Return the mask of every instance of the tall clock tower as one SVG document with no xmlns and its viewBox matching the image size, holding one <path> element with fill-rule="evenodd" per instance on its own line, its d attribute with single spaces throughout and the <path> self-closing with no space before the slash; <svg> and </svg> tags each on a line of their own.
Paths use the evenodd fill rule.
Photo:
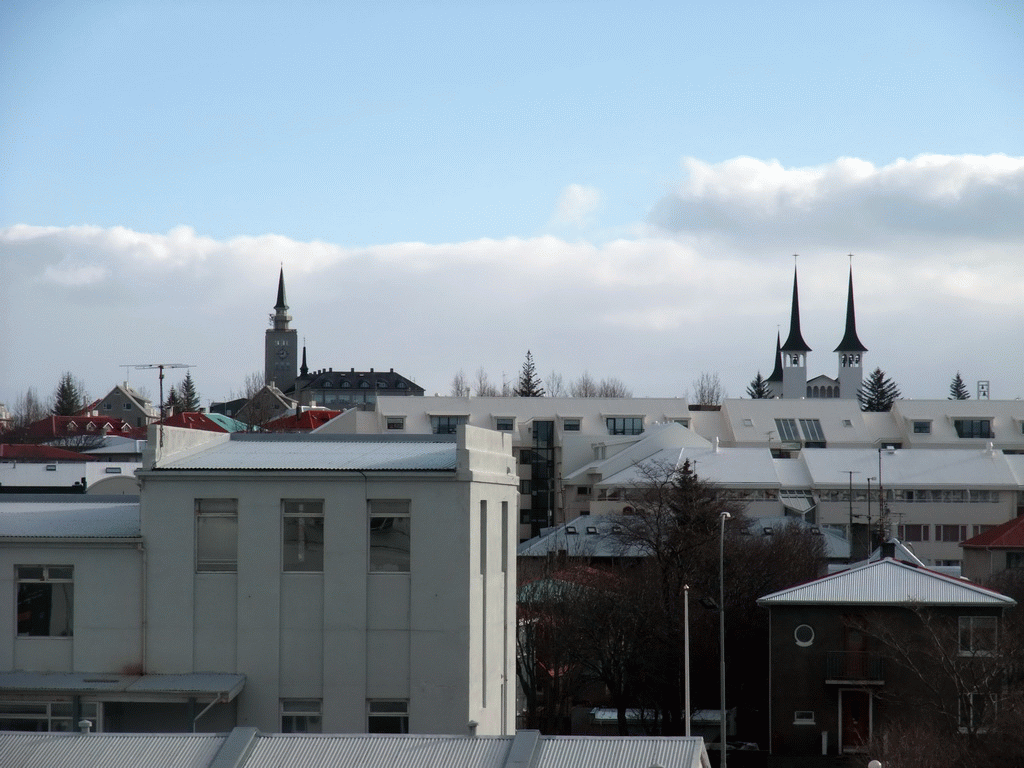
<svg viewBox="0 0 1024 768">
<path fill-rule="evenodd" d="M 266 330 L 265 345 L 265 384 L 273 384 L 279 389 L 284 391 L 293 386 L 297 377 L 298 361 L 297 331 L 289 327 L 291 316 L 287 313 L 288 307 L 286 301 L 284 279 L 282 266 L 280 274 L 275 312 L 270 316 L 272 326 Z"/>
</svg>

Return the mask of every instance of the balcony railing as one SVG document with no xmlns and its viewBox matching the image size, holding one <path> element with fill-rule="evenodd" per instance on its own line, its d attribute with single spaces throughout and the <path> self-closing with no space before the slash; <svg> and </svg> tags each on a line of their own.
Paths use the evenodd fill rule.
<svg viewBox="0 0 1024 768">
<path fill-rule="evenodd" d="M 884 681 L 884 659 L 874 653 L 834 651 L 826 654 L 826 680 L 840 682 L 858 681 L 880 683 Z"/>
</svg>

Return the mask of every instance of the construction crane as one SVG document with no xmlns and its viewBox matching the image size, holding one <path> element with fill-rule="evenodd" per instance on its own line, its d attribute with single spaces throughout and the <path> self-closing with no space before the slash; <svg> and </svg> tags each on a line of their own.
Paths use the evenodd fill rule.
<svg viewBox="0 0 1024 768">
<path fill-rule="evenodd" d="M 163 421 L 165 417 L 165 406 L 163 392 L 164 369 L 177 368 L 190 368 L 194 366 L 188 364 L 176 363 L 162 363 L 158 364 L 144 364 L 132 365 L 131 367 L 135 369 L 159 369 L 159 392 L 160 414 L 159 446 L 163 448 Z"/>
</svg>

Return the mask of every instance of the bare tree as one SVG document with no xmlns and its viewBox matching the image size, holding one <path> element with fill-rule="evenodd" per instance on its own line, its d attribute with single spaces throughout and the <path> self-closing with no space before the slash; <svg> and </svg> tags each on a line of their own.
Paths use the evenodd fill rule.
<svg viewBox="0 0 1024 768">
<path fill-rule="evenodd" d="M 461 368 L 454 376 L 452 380 L 450 394 L 456 397 L 468 397 L 470 394 L 470 388 L 465 376 L 464 372 Z"/>
<path fill-rule="evenodd" d="M 569 385 L 569 392 L 571 397 L 583 398 L 584 397 L 598 397 L 598 385 L 594 378 L 586 370 L 582 374 Z"/>
<path fill-rule="evenodd" d="M 475 396 L 480 397 L 496 397 L 501 395 L 497 386 L 492 383 L 483 367 L 481 367 L 476 371 Z"/>
<path fill-rule="evenodd" d="M 48 408 L 38 396 L 34 388 L 30 387 L 15 400 L 11 412 L 13 429 L 19 429 L 24 428 L 48 415 Z"/>
<path fill-rule="evenodd" d="M 597 397 L 616 398 L 628 398 L 632 397 L 632 391 L 620 380 L 614 377 L 602 379 L 597 389 Z"/>
<path fill-rule="evenodd" d="M 700 406 L 719 406 L 727 395 L 717 373 L 702 372 L 700 376 L 692 382 L 693 401 Z"/>
<path fill-rule="evenodd" d="M 549 397 L 565 397 L 567 392 L 563 378 L 561 374 L 553 371 L 548 376 L 545 380 L 545 386 Z"/>
</svg>

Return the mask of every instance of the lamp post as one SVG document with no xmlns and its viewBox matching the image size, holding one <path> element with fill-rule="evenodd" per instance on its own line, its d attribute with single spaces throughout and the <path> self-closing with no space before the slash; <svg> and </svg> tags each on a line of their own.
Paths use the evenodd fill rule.
<svg viewBox="0 0 1024 768">
<path fill-rule="evenodd" d="M 849 504 L 849 533 L 848 537 L 850 548 L 850 562 L 854 562 L 854 538 L 853 519 L 854 521 L 853 505 L 852 478 L 854 474 L 860 474 L 860 471 L 846 470 L 839 471 L 848 474 L 849 478 L 848 496 Z"/>
<path fill-rule="evenodd" d="M 720 623 L 720 739 L 721 757 L 720 764 L 721 768 L 726 768 L 726 742 L 727 720 L 725 674 L 725 622 L 724 581 L 724 536 L 726 520 L 731 518 L 731 513 L 723 511 L 720 515 L 720 585 L 719 605 Z"/>
<path fill-rule="evenodd" d="M 690 588 L 688 584 L 684 586 L 684 699 L 685 721 L 685 736 L 690 738 L 691 732 L 690 689 L 690 677 L 689 608 L 689 594 Z"/>
<path fill-rule="evenodd" d="M 872 481 L 878 479 L 874 477 L 869 477 L 867 480 L 867 517 L 868 541 L 869 557 L 872 550 L 873 552 L 871 507 L 871 485 Z"/>
</svg>

